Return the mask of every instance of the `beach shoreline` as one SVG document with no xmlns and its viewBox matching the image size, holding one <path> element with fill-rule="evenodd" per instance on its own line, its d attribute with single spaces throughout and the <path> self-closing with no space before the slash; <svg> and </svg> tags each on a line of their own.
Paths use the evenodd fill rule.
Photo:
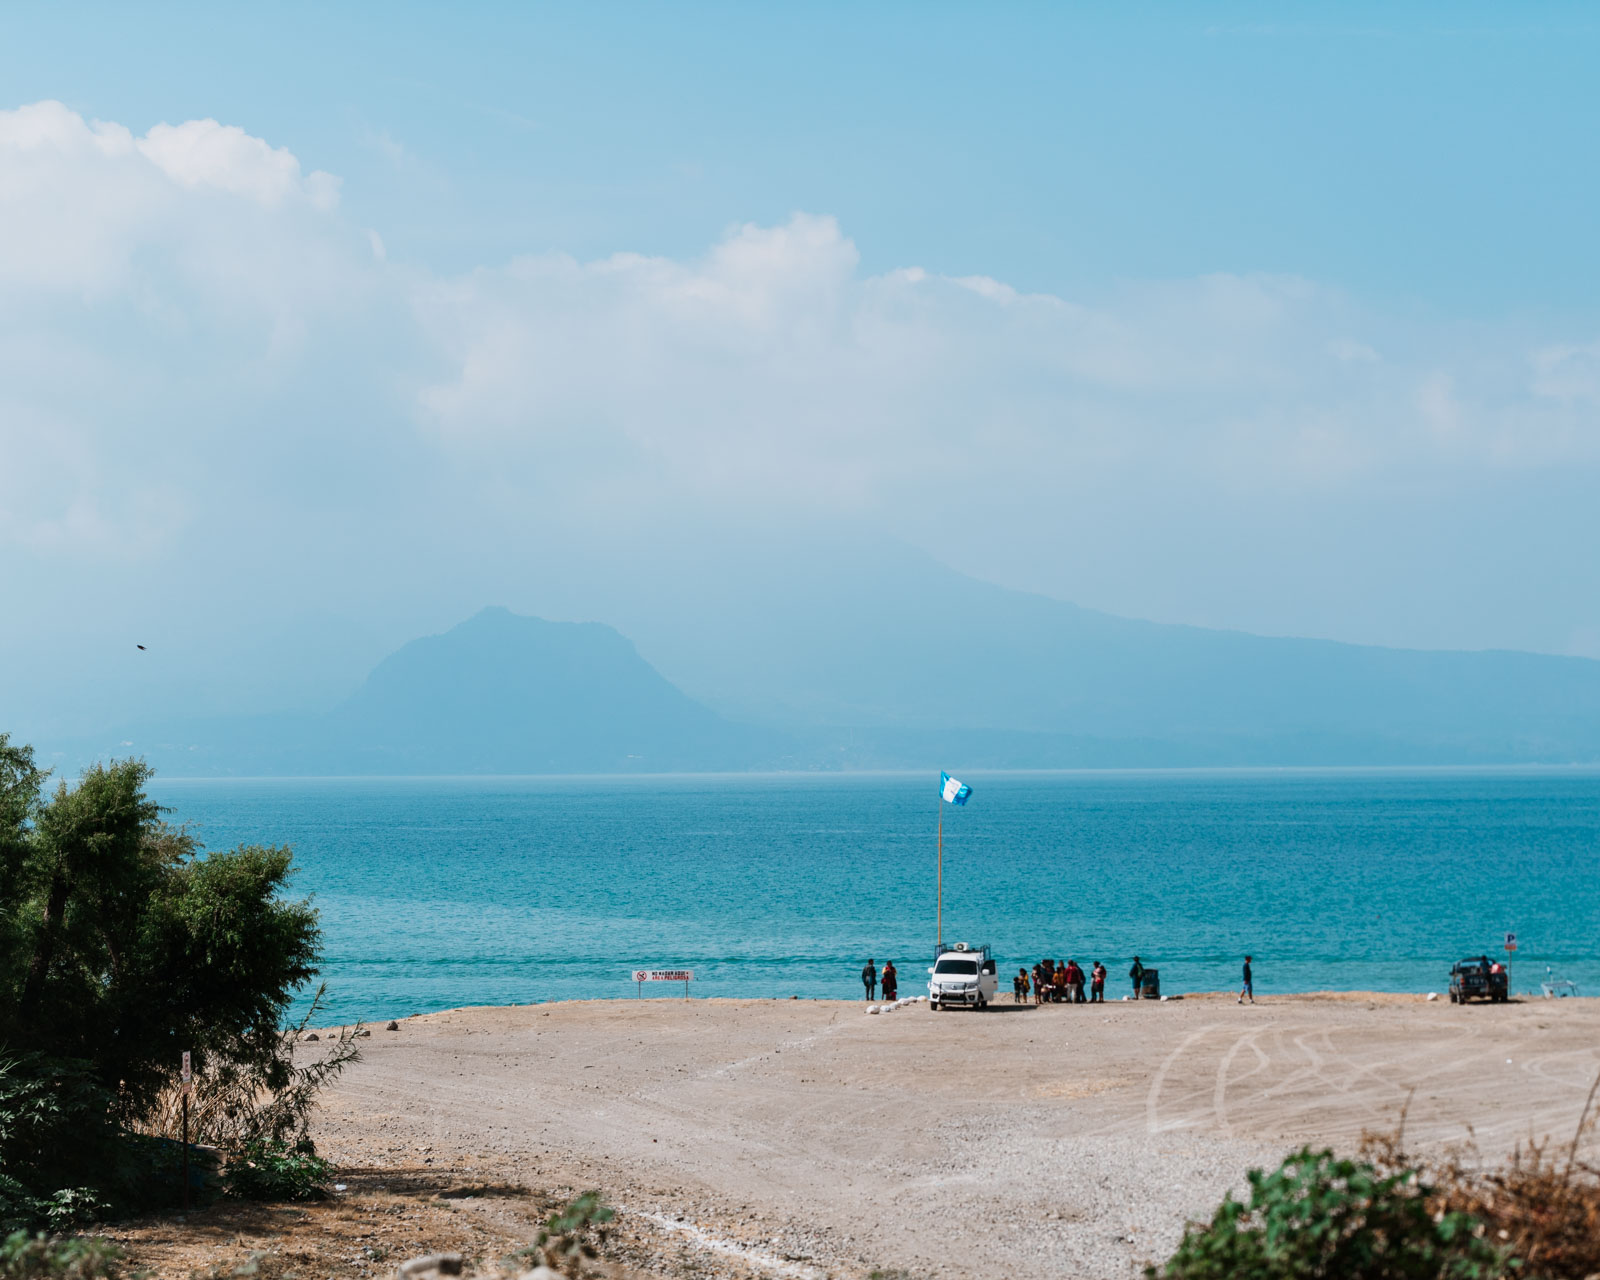
<svg viewBox="0 0 1600 1280">
<path fill-rule="evenodd" d="M 674 995 L 662 994 L 641 996 L 625 995 L 496 1004 L 470 1004 L 388 1017 L 381 1014 L 354 1022 L 309 1024 L 305 1031 L 325 1038 L 359 1025 L 369 1029 L 389 1022 L 420 1023 L 449 1015 L 486 1014 L 532 1009 L 620 1006 L 665 1003 L 729 1006 L 799 1004 L 860 1008 L 889 1001 L 817 996 L 780 996 Z M 1291 1003 L 1373 1003 L 1389 1005 L 1448 1003 L 1447 985 L 1430 992 L 1402 992 L 1363 990 L 1322 990 L 1256 993 L 1256 1005 Z M 1123 995 L 1107 996 L 1104 1006 L 1155 1005 L 1191 1002 L 1235 1002 L 1239 994 L 1235 990 L 1177 992 L 1160 999 L 1138 1000 Z M 1525 992 L 1511 996 L 1508 1005 L 1543 1005 L 1600 999 L 1588 996 L 1568 997 L 1559 1002 L 1546 999 L 1539 994 Z M 1003 990 L 987 1012 L 1014 1007 L 1011 995 Z M 899 997 L 897 1003 L 922 1002 L 923 990 L 919 987 Z M 1051 1009 L 1090 1007 L 1087 1000 L 1083 1006 L 1050 1005 Z"/>
</svg>

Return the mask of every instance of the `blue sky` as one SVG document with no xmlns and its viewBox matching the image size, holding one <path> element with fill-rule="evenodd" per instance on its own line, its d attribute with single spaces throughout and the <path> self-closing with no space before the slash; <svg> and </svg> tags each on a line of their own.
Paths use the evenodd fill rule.
<svg viewBox="0 0 1600 1280">
<path fill-rule="evenodd" d="M 698 252 L 732 222 L 779 223 L 797 208 L 832 213 L 851 233 L 868 272 L 913 262 L 949 275 L 989 274 L 1026 290 L 1071 293 L 1115 280 L 1219 272 L 1288 272 L 1364 293 L 1492 314 L 1523 308 L 1587 308 L 1600 282 L 1600 261 L 1580 248 L 1593 229 L 1600 15 L 1582 5 L 641 5 L 10 6 L 0 74 L 14 103 L 49 97 L 134 128 L 209 116 L 242 127 L 345 179 L 347 212 L 383 229 L 392 252 L 456 270 L 541 247 L 593 258 L 621 248 L 673 256 Z"/>
<path fill-rule="evenodd" d="M 645 573 L 641 551 L 682 546 L 677 572 L 716 574 L 705 547 L 749 535 L 790 547 L 909 544 L 975 576 L 1125 614 L 1213 626 L 1423 647 L 1513 647 L 1600 657 L 1600 304 L 1595 228 L 1600 20 L 1578 5 L 831 5 L 117 6 L 14 4 L 0 24 L 0 561 L 33 617 L 0 625 L 0 660 L 31 677 L 5 694 L 37 718 L 74 697 L 229 709 L 332 696 L 385 647 L 496 602 L 555 617 L 618 618 Z M 186 602 L 176 667 L 134 697 L 129 675 L 67 693 L 122 630 L 172 627 L 174 601 Z M 263 659 L 287 635 L 296 662 Z"/>
</svg>

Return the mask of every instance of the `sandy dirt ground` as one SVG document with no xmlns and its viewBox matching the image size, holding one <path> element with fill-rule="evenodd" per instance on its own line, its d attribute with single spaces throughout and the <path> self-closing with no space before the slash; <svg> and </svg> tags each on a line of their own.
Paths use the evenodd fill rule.
<svg viewBox="0 0 1600 1280">
<path fill-rule="evenodd" d="M 1128 1277 L 1169 1254 L 1186 1220 L 1204 1216 L 1248 1171 L 1306 1143 L 1353 1150 L 1365 1131 L 1393 1130 L 1409 1098 L 1406 1140 L 1421 1149 L 1473 1141 L 1487 1159 L 1541 1134 L 1569 1139 L 1600 1065 L 1600 1000 L 1459 1007 L 1409 996 L 1278 996 L 1241 1007 L 1230 997 L 936 1013 L 919 1004 L 872 1017 L 848 1002 L 645 999 L 462 1010 L 406 1019 L 396 1031 L 375 1030 L 362 1061 L 328 1092 L 315 1134 L 325 1154 L 360 1177 L 381 1179 L 389 1169 L 522 1184 L 541 1197 L 594 1185 L 604 1191 L 634 1231 L 670 1246 L 664 1274 L 865 1275 L 874 1270 L 911 1276 Z M 535 1215 L 503 1219 L 508 1239 Z"/>
</svg>

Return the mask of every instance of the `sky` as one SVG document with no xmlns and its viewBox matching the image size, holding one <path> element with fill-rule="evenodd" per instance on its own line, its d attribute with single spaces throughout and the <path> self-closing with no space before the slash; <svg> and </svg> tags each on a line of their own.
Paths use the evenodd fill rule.
<svg viewBox="0 0 1600 1280">
<path fill-rule="evenodd" d="M 718 574 L 717 547 L 753 542 L 799 557 L 914 547 L 971 576 L 1134 617 L 1410 647 L 1506 647 L 1600 658 L 1600 256 L 1596 252 L 1599 17 L 1577 5 L 577 5 L 113 6 L 17 3 L 0 18 L 0 714 L 26 730 L 133 713 L 264 709 L 334 699 L 385 649 L 495 603 L 557 618 L 615 616 L 645 578 Z M 163 656 L 139 665 L 134 633 Z"/>
</svg>

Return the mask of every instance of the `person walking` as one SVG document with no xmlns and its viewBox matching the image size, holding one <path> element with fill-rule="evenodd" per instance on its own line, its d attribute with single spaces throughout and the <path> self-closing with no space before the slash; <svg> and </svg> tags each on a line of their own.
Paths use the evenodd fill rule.
<svg viewBox="0 0 1600 1280">
<path fill-rule="evenodd" d="M 1252 965 L 1252 956 L 1248 954 L 1244 957 L 1243 970 L 1243 983 L 1237 1003 L 1243 1004 L 1247 995 L 1251 1004 L 1255 1003 L 1253 996 Z"/>
<path fill-rule="evenodd" d="M 1090 1003 L 1104 1003 L 1104 988 L 1106 973 L 1104 966 L 1097 960 L 1093 962 L 1091 973 L 1091 986 Z"/>
<path fill-rule="evenodd" d="M 894 1001 L 897 997 L 897 971 L 892 961 L 886 961 L 881 977 L 882 998 L 886 1001 Z"/>
<path fill-rule="evenodd" d="M 870 957 L 860 974 L 865 988 L 865 1000 L 870 1001 L 875 999 L 876 988 L 878 976 L 874 961 Z"/>
<path fill-rule="evenodd" d="M 1138 955 L 1133 958 L 1133 964 L 1129 971 L 1129 976 L 1132 982 L 1134 1000 L 1138 999 L 1141 991 L 1144 968 Z"/>
<path fill-rule="evenodd" d="M 1075 959 L 1069 959 L 1067 970 L 1067 982 L 1069 990 L 1069 1002 L 1075 1004 L 1081 1004 L 1085 1002 L 1083 990 L 1085 978 L 1082 970 Z"/>
</svg>

